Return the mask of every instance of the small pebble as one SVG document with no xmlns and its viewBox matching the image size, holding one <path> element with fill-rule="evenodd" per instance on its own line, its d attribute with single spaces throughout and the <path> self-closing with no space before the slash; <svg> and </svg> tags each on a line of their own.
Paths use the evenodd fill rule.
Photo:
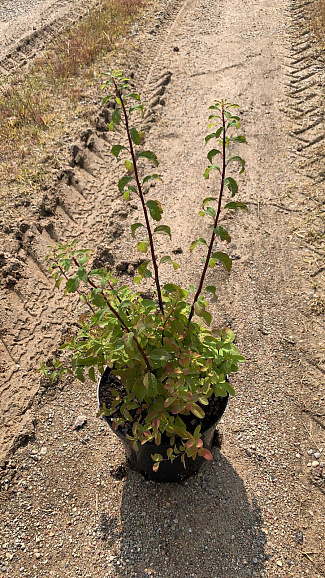
<svg viewBox="0 0 325 578">
<path fill-rule="evenodd" d="M 79 415 L 76 419 L 74 424 L 73 429 L 77 430 L 83 427 L 87 422 L 87 417 L 84 415 Z"/>
<path fill-rule="evenodd" d="M 319 461 L 313 461 L 312 463 L 312 467 L 318 467 L 320 465 Z"/>
<path fill-rule="evenodd" d="M 307 452 L 308 455 L 312 455 L 313 454 L 313 450 L 311 449 L 310 448 Z"/>
<path fill-rule="evenodd" d="M 321 453 L 320 452 L 316 452 L 314 455 L 315 459 L 317 460 L 321 457 Z"/>
</svg>

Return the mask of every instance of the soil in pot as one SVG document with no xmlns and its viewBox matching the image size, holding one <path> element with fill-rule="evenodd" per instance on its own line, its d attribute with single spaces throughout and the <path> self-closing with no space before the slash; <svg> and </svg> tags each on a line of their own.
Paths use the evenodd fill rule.
<svg viewBox="0 0 325 578">
<path fill-rule="evenodd" d="M 162 436 L 161 446 L 148 442 L 143 445 L 139 445 L 136 452 L 126 436 L 132 434 L 132 422 L 126 422 L 124 426 L 113 431 L 123 443 L 128 461 L 132 468 L 142 474 L 145 478 L 159 482 L 179 482 L 196 473 L 206 460 L 199 456 L 194 460 L 186 457 L 185 468 L 180 459 L 176 459 L 172 462 L 167 459 L 161 463 L 157 472 L 152 471 L 153 461 L 151 455 L 159 452 L 165 460 L 167 450 L 170 446 L 167 434 Z M 216 426 L 225 411 L 228 401 L 228 397 L 212 397 L 209 405 L 204 407 L 205 417 L 201 420 L 192 414 L 181 416 L 189 431 L 194 431 L 197 425 L 201 425 L 202 438 L 204 447 L 210 451 L 216 437 Z M 125 388 L 119 379 L 111 373 L 107 367 L 99 382 L 98 389 L 98 399 L 99 407 L 110 407 L 113 400 L 111 388 L 117 389 L 122 396 L 126 394 Z M 112 429 L 113 417 L 102 416 Z M 141 420 L 141 415 L 134 415 L 134 420 Z"/>
</svg>

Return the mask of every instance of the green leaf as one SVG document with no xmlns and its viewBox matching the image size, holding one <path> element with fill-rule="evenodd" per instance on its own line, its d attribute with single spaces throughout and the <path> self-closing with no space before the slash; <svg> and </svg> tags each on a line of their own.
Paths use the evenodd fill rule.
<svg viewBox="0 0 325 578">
<path fill-rule="evenodd" d="M 151 459 L 152 458 L 154 462 L 161 462 L 163 459 L 162 455 L 157 453 L 153 455 L 151 455 Z"/>
<path fill-rule="evenodd" d="M 217 154 L 221 154 L 221 151 L 216 149 L 211 149 L 213 150 L 210 150 L 207 156 L 207 157 L 210 162 L 211 165 L 212 163 L 212 161 L 213 157 L 217 155 Z"/>
<path fill-rule="evenodd" d="M 154 220 L 159 221 L 161 220 L 161 216 L 163 212 L 160 202 L 155 200 L 149 200 L 145 203 L 148 208 L 151 216 Z"/>
<path fill-rule="evenodd" d="M 169 293 L 181 293 L 182 289 L 178 286 L 174 284 L 170 283 L 168 283 L 163 286 L 163 289 Z"/>
<path fill-rule="evenodd" d="M 121 121 L 120 108 L 115 108 L 112 114 L 112 122 L 117 125 L 119 125 Z"/>
<path fill-rule="evenodd" d="M 210 165 L 204 172 L 204 176 L 207 180 L 209 177 L 209 173 L 210 175 L 211 170 L 218 170 L 219 173 L 220 171 L 220 167 L 217 165 Z"/>
<path fill-rule="evenodd" d="M 90 367 L 88 371 L 89 379 L 90 377 L 91 381 L 96 382 L 95 371 L 94 367 Z"/>
<path fill-rule="evenodd" d="M 232 266 L 232 261 L 230 257 L 226 254 L 222 252 L 216 252 L 212 255 L 212 259 L 220 261 L 223 264 L 227 271 L 230 271 Z"/>
<path fill-rule="evenodd" d="M 129 201 L 130 197 L 130 191 L 129 189 L 127 190 L 123 193 L 123 199 L 127 201 Z"/>
<path fill-rule="evenodd" d="M 66 284 L 66 293 L 74 293 L 78 289 L 79 283 L 79 279 L 78 277 L 74 277 L 74 278 L 69 279 Z"/>
<path fill-rule="evenodd" d="M 206 198 L 205 198 L 202 204 L 202 207 L 205 208 L 205 206 L 208 202 L 213 201 L 217 201 L 217 198 L 213 197 L 208 197 Z"/>
<path fill-rule="evenodd" d="M 139 402 L 140 404 L 143 401 L 147 393 L 147 389 L 143 383 L 143 381 L 142 377 L 138 379 L 137 379 L 134 384 L 132 389 L 135 395 Z"/>
<path fill-rule="evenodd" d="M 147 175 L 143 180 L 143 184 L 144 184 L 150 180 L 155 180 L 162 181 L 162 179 L 159 175 L 155 174 L 151 174 L 153 175 Z"/>
<path fill-rule="evenodd" d="M 222 384 L 223 389 L 225 389 L 231 396 L 235 396 L 235 392 L 234 388 L 229 384 L 231 383 L 225 382 L 226 383 Z"/>
<path fill-rule="evenodd" d="M 230 202 L 226 204 L 224 208 L 227 209 L 238 209 L 247 210 L 247 205 L 241 202 Z"/>
<path fill-rule="evenodd" d="M 208 326 L 210 326 L 212 320 L 212 316 L 208 311 L 204 311 L 204 313 L 202 315 L 203 320 L 205 321 Z"/>
<path fill-rule="evenodd" d="M 133 111 L 137 110 L 140 110 L 142 118 L 144 115 L 143 105 L 141 104 L 137 104 L 133 106 L 132 105 L 129 109 L 129 111 L 130 115 Z"/>
<path fill-rule="evenodd" d="M 126 149 L 126 147 L 121 145 L 114 145 L 111 150 L 111 154 L 117 158 L 118 158 L 119 154 L 122 151 L 120 150 Z"/>
<path fill-rule="evenodd" d="M 193 403 L 191 407 L 191 412 L 197 417 L 201 419 L 202 419 L 205 417 L 205 413 L 203 409 L 198 405 L 194 403 Z"/>
<path fill-rule="evenodd" d="M 205 292 L 206 291 L 214 295 L 216 294 L 216 287 L 211 285 L 212 286 L 208 286 L 205 288 Z"/>
<path fill-rule="evenodd" d="M 194 240 L 190 246 L 190 252 L 192 252 L 198 244 L 199 245 L 207 245 L 207 243 L 205 239 L 204 238 L 200 238 L 195 241 Z"/>
<path fill-rule="evenodd" d="M 144 377 L 143 383 L 147 389 L 147 395 L 151 397 L 154 397 L 157 393 L 157 380 L 154 374 L 150 372 L 148 372 Z"/>
<path fill-rule="evenodd" d="M 224 182 L 224 186 L 228 188 L 231 192 L 232 194 L 232 198 L 238 191 L 238 186 L 236 182 L 233 178 L 229 177 L 227 177 Z"/>
<path fill-rule="evenodd" d="M 80 279 L 86 283 L 87 283 L 88 279 L 88 275 L 86 269 L 83 267 L 79 267 L 77 271 L 77 274 L 79 278 Z"/>
<path fill-rule="evenodd" d="M 137 245 L 137 250 L 141 252 L 146 253 L 148 249 L 149 243 L 149 241 L 140 241 Z"/>
<path fill-rule="evenodd" d="M 164 234 L 168 235 L 171 240 L 171 230 L 169 226 L 165 225 L 159 225 L 154 229 L 154 233 L 163 234 Z"/>
<path fill-rule="evenodd" d="M 165 365 L 167 361 L 168 361 L 172 358 L 171 357 L 170 353 L 166 350 L 162 348 L 158 349 L 154 349 L 150 354 L 149 360 L 156 366 L 154 367 L 160 367 Z"/>
<path fill-rule="evenodd" d="M 230 139 L 229 140 L 234 142 L 245 143 L 247 144 L 246 137 L 244 136 L 236 136 L 234 137 L 230 137 Z"/>
<path fill-rule="evenodd" d="M 133 178 L 129 176 L 125 176 L 120 179 L 118 184 L 118 188 L 121 194 L 122 193 L 123 193 L 125 188 L 132 179 Z"/>
<path fill-rule="evenodd" d="M 146 158 L 151 161 L 154 166 L 157 167 L 159 165 L 157 157 L 153 152 L 149 151 L 144 151 L 138 154 L 137 153 L 137 158 Z"/>
<path fill-rule="evenodd" d="M 128 356 L 132 357 L 134 353 L 135 346 L 134 337 L 134 333 L 132 332 L 127 332 L 129 333 L 125 333 L 122 338 L 124 345 L 125 352 L 126 352 Z"/>
<path fill-rule="evenodd" d="M 173 261 L 170 256 L 163 256 L 160 260 L 160 264 L 169 263 L 172 265 L 175 270 L 179 268 L 179 264 Z"/>
<path fill-rule="evenodd" d="M 138 101 L 142 100 L 141 99 L 139 94 L 137 93 L 132 93 L 127 95 L 128 98 L 132 98 Z"/>
<path fill-rule="evenodd" d="M 195 301 L 194 308 L 195 313 L 198 317 L 202 317 L 204 312 L 205 312 L 205 307 L 203 303 L 199 301 L 197 301 L 196 303 Z"/>
<path fill-rule="evenodd" d="M 231 242 L 231 238 L 228 232 L 221 226 L 217 226 L 214 230 L 215 234 L 223 241 Z"/>
<path fill-rule="evenodd" d="M 223 127 L 220 127 L 216 132 L 206 136 L 205 139 L 205 144 L 206 144 L 213 138 L 219 138 L 221 134 L 223 131 Z"/>
<path fill-rule="evenodd" d="M 135 238 L 135 233 L 137 229 L 144 226 L 142 223 L 135 223 L 131 225 L 131 233 L 133 238 Z"/>
<path fill-rule="evenodd" d="M 133 173 L 134 171 L 134 167 L 133 162 L 134 161 L 126 159 L 128 160 L 125 160 L 125 166 L 127 170 L 129 173 Z"/>
<path fill-rule="evenodd" d="M 216 212 L 214 208 L 212 207 L 207 207 L 206 211 L 204 212 L 208 215 L 213 218 L 215 218 L 216 214 Z"/>
<path fill-rule="evenodd" d="M 139 273 L 141 276 L 140 281 L 141 279 L 142 278 L 151 278 L 152 276 L 152 275 L 151 271 L 147 268 L 149 263 L 149 261 L 147 260 L 145 261 L 139 265 L 137 269 Z"/>
<path fill-rule="evenodd" d="M 242 174 L 245 170 L 245 162 L 241 157 L 237 156 L 234 156 L 229 159 L 227 164 L 229 164 L 231 162 L 238 162 L 241 166 L 240 174 Z"/>
<path fill-rule="evenodd" d="M 140 145 L 142 140 L 142 133 L 137 131 L 137 129 L 133 127 L 133 128 L 130 129 L 130 135 L 132 140 L 136 145 Z"/>
</svg>

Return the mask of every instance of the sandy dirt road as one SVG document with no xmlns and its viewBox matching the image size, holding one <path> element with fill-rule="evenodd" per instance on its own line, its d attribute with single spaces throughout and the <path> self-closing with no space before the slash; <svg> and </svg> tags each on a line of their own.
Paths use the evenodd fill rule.
<svg viewBox="0 0 325 578">
<path fill-rule="evenodd" d="M 146 119 L 147 146 L 157 152 L 164 175 L 164 211 L 174 233 L 172 248 L 184 250 L 177 256 L 188 283 L 198 275 L 200 256 L 190 259 L 188 247 L 193 239 L 208 231 L 208 224 L 196 216 L 200 200 L 207 196 L 203 179 L 207 109 L 213 99 L 225 97 L 239 103 L 248 144 L 243 153 L 248 168 L 241 183 L 241 199 L 249 204 L 249 213 L 224 220 L 233 238 L 229 251 L 235 262 L 230 276 L 219 269 L 210 277 L 220 288 L 219 301 L 213 308 L 215 325 L 229 324 L 236 333 L 239 348 L 248 360 L 234 381 L 237 393 L 223 419 L 224 440 L 221 450 L 214 449 L 215 461 L 205 466 L 199 476 L 177 486 L 149 484 L 125 467 L 121 446 L 96 418 L 95 387 L 68 382 L 55 390 L 35 376 L 34 369 L 42 356 L 48 356 L 78 310 L 55 293 L 46 275 L 45 254 L 48 241 L 77 237 L 96 250 L 98 263 L 112 263 L 123 275 L 136 258 L 125 226 L 140 216 L 136 202 L 125 206 L 118 197 L 114 179 L 120 171 L 109 155 L 113 137 L 94 131 L 79 143 L 82 162 L 62 174 L 59 185 L 48 193 L 40 210 L 26 208 L 17 230 L 6 233 L 9 253 L 5 267 L 21 267 L 20 281 L 2 292 L 2 341 L 3 379 L 1 411 L 4 470 L 2 510 L 3 517 L 2 562 L 7 576 L 100 577 L 243 578 L 248 576 L 276 578 L 325 576 L 324 542 L 325 530 L 324 478 L 324 318 L 312 308 L 320 294 L 324 272 L 321 239 L 315 234 L 310 240 L 302 232 L 324 200 L 321 145 L 325 132 L 321 106 L 323 64 L 316 59 L 314 41 L 308 29 L 308 4 L 283 0 L 273 1 L 188 0 L 176 3 L 174 13 L 153 33 L 140 38 L 139 66 L 131 67 L 151 113 Z M 79 433 L 73 430 L 74 420 L 83 413 L 88 423 Z"/>
</svg>

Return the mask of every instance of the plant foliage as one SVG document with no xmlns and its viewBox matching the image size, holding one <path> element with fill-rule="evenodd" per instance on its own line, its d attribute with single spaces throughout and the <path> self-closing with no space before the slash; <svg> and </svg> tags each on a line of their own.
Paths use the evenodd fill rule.
<svg viewBox="0 0 325 578">
<path fill-rule="evenodd" d="M 131 88 L 128 80 L 119 70 L 106 73 L 102 88 L 108 92 L 102 103 L 114 100 L 115 107 L 109 126 L 111 132 L 122 125 L 127 141 L 113 145 L 111 152 L 116 159 L 123 162 L 126 172 L 118 181 L 118 190 L 125 199 L 135 196 L 140 200 L 144 221 L 131 224 L 131 234 L 136 240 L 138 252 L 149 256 L 138 266 L 135 282 L 140 284 L 143 279 L 152 278 L 155 284 L 156 299 L 144 299 L 140 292 L 120 283 L 108 270 L 90 268 L 90 251 L 78 249 L 76 240 L 70 244 L 57 244 L 49 254 L 50 272 L 58 288 L 62 283 L 66 293 L 77 293 L 86 310 L 79 322 L 79 332 L 61 347 L 70 353 L 71 365 L 64 365 L 58 358 L 53 361 L 54 368 L 42 364 L 41 370 L 52 379 L 70 372 L 83 382 L 87 376 L 93 381 L 109 366 L 113 374 L 119 377 L 125 389 L 112 391 L 112 403 L 100 411 L 112 418 L 115 429 L 130 424 L 128 436 L 136 449 L 138 444 L 154 442 L 158 447 L 163 437 L 169 439 L 168 459 L 180 458 L 185 466 L 185 456 L 195 459 L 198 455 L 211 460 L 213 455 L 203 446 L 200 424 L 193 432 L 186 424 L 185 416 L 192 415 L 202 420 L 212 396 L 234 395 L 234 391 L 227 379 L 228 375 L 238 370 L 238 364 L 244 361 L 234 344 L 234 334 L 229 328 L 213 333 L 209 328 L 212 318 L 202 292 L 217 296 L 217 287 L 210 285 L 203 289 L 207 270 L 221 263 L 229 272 L 233 263 L 228 254 L 214 247 L 216 243 L 230 243 L 230 234 L 218 223 L 221 210 L 246 209 L 243 202 L 224 200 L 226 190 L 230 199 L 238 193 L 238 186 L 233 176 L 227 175 L 228 167 L 244 172 L 246 162 L 240 157 L 227 154 L 233 143 L 245 143 L 245 137 L 237 134 L 240 124 L 239 117 L 232 113 L 238 107 L 226 101 L 215 101 L 210 108 L 209 129 L 205 142 L 217 141 L 207 155 L 209 163 L 204 173 L 206 179 L 217 173 L 219 184 L 217 194 L 204 199 L 200 215 L 212 218 L 213 224 L 210 239 L 198 238 L 190 246 L 191 253 L 200 245 L 206 252 L 203 268 L 196 292 L 193 286 L 188 290 L 172 283 L 160 285 L 159 266 L 170 266 L 176 270 L 179 266 L 169 255 L 157 256 L 154 240 L 157 234 L 172 237 L 171 227 L 163 223 L 164 211 L 158 198 L 145 199 L 142 185 L 151 179 L 162 179 L 158 173 L 146 174 L 148 163 L 157 169 L 159 164 L 156 154 L 143 148 L 143 131 L 133 123 L 134 116 L 144 116 L 140 95 Z M 153 470 L 157 470 L 163 458 L 158 452 L 153 456 Z"/>
</svg>

